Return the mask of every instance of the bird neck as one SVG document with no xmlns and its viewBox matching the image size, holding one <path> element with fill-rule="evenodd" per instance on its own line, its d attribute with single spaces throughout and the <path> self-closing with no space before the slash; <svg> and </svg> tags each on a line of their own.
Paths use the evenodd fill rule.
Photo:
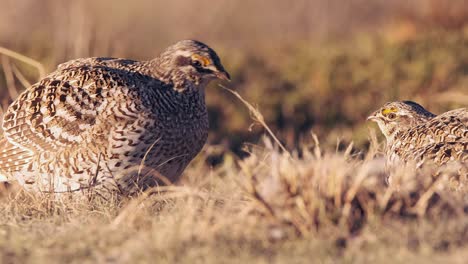
<svg viewBox="0 0 468 264">
<path fill-rule="evenodd" d="M 193 93 L 197 93 L 201 92 L 204 93 L 204 89 L 208 83 L 203 80 L 198 76 L 190 76 L 183 72 L 177 69 L 173 69 L 168 71 L 167 71 L 164 77 L 166 84 L 170 85 L 175 91 L 188 94 Z"/>
<path fill-rule="evenodd" d="M 169 67 L 170 63 L 165 57 L 160 57 L 146 63 L 148 64 L 147 68 L 150 70 L 149 74 L 154 78 L 162 82 L 176 91 L 182 93 L 182 92 L 191 93 L 200 93 L 204 94 L 204 89 L 209 82 L 197 75 L 189 75 L 177 68 L 173 67 Z"/>
<path fill-rule="evenodd" d="M 387 141 L 387 145 L 393 145 L 397 137 L 401 134 L 403 129 L 402 128 L 395 124 L 390 124 L 392 125 L 387 125 L 387 127 L 383 131 Z"/>
<path fill-rule="evenodd" d="M 171 116 L 179 118 L 190 117 L 197 118 L 201 115 L 204 115 L 206 111 L 205 96 L 204 87 L 179 89 L 174 88 L 174 84 L 169 81 L 164 81 L 155 77 L 158 81 L 156 83 L 150 84 L 146 91 L 146 95 L 144 103 L 147 107 L 154 110 L 158 115 L 167 116 Z"/>
</svg>

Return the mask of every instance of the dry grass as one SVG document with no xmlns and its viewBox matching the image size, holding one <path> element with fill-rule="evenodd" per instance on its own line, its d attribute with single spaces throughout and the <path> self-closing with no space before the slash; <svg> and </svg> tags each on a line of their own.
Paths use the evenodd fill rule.
<svg viewBox="0 0 468 264">
<path fill-rule="evenodd" d="M 176 185 L 151 190 L 135 198 L 111 201 L 84 201 L 23 192 L 16 186 L 0 187 L 0 263 L 130 263 L 308 263 L 312 262 L 342 263 L 465 263 L 468 256 L 468 181 L 465 175 L 457 175 L 458 165 L 446 168 L 428 166 L 415 172 L 410 165 L 386 172 L 381 156 L 381 148 L 372 132 L 368 141 L 362 118 L 384 100 L 415 99 L 440 112 L 466 103 L 466 59 L 463 55 L 467 37 L 467 19 L 462 0 L 455 6 L 448 6 L 443 0 L 419 1 L 382 1 L 354 0 L 345 5 L 340 1 L 325 0 L 288 2 L 256 0 L 248 3 L 227 1 L 174 2 L 141 0 L 131 6 L 125 1 L 67 2 L 52 0 L 42 2 L 5 0 L 1 4 L 0 43 L 2 56 L 0 78 L 6 89 L 0 89 L 0 100 L 3 108 L 23 90 L 58 63 L 72 58 L 88 56 L 110 56 L 146 58 L 178 39 L 198 38 L 216 47 L 234 78 L 232 85 L 248 100 L 260 104 L 265 116 L 234 91 L 235 96 L 249 107 L 243 112 L 222 89 L 210 90 L 208 100 L 215 137 L 212 142 L 230 141 L 243 142 L 254 137 L 246 132 L 249 113 L 274 139 L 265 138 L 261 144 L 247 146 L 248 157 L 241 160 L 221 146 L 209 146 L 188 168 L 182 181 Z M 374 34 L 363 35 L 350 42 L 335 37 L 373 29 Z M 330 145 L 339 136 L 349 142 L 358 135 L 361 141 L 355 145 L 338 142 L 336 149 Z M 320 140 L 313 134 L 303 141 L 298 134 L 308 130 L 310 125 L 320 134 Z M 221 148 L 222 161 L 214 167 L 207 165 Z M 332 42 L 314 42 L 323 35 Z M 15 50 L 36 58 L 39 62 L 10 50 Z M 266 123 L 274 124 L 275 135 Z M 433 30 L 442 25 L 443 31 Z"/>
<path fill-rule="evenodd" d="M 437 178 L 431 178 L 432 168 L 415 172 L 408 168 L 392 172 L 393 182 L 388 188 L 384 182 L 385 171 L 382 162 L 371 153 L 364 160 L 349 154 L 321 150 L 316 143 L 301 150 L 301 157 L 291 157 L 278 151 L 268 139 L 262 146 L 252 146 L 250 158 L 239 160 L 227 155 L 222 164 L 215 168 L 207 168 L 202 157 L 193 163 L 180 184 L 149 191 L 134 199 L 109 202 L 79 202 L 72 199 L 54 200 L 46 195 L 32 194 L 11 190 L 2 192 L 0 200 L 0 257 L 2 263 L 49 262 L 61 263 L 71 261 L 126 263 L 130 262 L 187 263 L 226 263 L 305 262 L 314 259 L 328 263 L 377 261 L 391 263 L 415 260 L 430 262 L 463 263 L 468 248 L 467 197 L 467 178 L 458 178 L 455 186 L 453 173 L 448 170 Z"/>
<path fill-rule="evenodd" d="M 312 134 L 312 142 L 293 152 L 280 151 L 278 146 L 265 137 L 263 145 L 251 145 L 248 149 L 250 156 L 240 161 L 228 153 L 221 164 L 214 168 L 207 166 L 203 155 L 190 165 L 183 181 L 176 186 L 159 187 L 145 192 L 136 198 L 110 201 L 84 201 L 65 196 L 59 200 L 47 194 L 31 194 L 16 188 L 9 188 L 0 192 L 0 256 L 3 263 L 96 262 L 124 263 L 133 262 L 184 263 L 254 263 L 289 262 L 305 263 L 313 259 L 325 263 L 348 262 L 371 262 L 388 263 L 412 261 L 461 263 L 465 260 L 468 247 L 468 182 L 467 175 L 459 175 L 457 166 L 442 168 L 427 166 L 420 170 L 413 170 L 413 164 L 387 172 L 375 137 L 373 133 L 368 153 L 354 153 L 352 144 L 343 152 L 322 149 L 316 136 Z M 270 131 L 261 114 L 238 94 L 234 93 L 250 109 L 255 120 Z M 385 181 L 389 176 L 392 180 L 388 187 Z M 205 155 L 213 150 L 208 146 Z"/>
</svg>

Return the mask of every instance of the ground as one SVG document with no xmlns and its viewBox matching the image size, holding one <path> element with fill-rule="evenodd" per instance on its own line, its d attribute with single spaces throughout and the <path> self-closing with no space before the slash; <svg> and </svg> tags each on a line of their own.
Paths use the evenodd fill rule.
<svg viewBox="0 0 468 264">
<path fill-rule="evenodd" d="M 62 263 L 66 262 L 103 263 L 155 262 L 160 263 L 337 263 L 464 263 L 468 255 L 468 238 L 466 177 L 454 176 L 453 171 L 443 172 L 436 180 L 426 175 L 435 168 L 419 171 L 404 168 L 391 172 L 392 184 L 387 187 L 382 177 L 387 173 L 378 156 L 378 149 L 366 156 L 320 150 L 315 143 L 300 155 L 281 153 L 267 140 L 265 144 L 253 147 L 249 158 L 241 160 L 227 154 L 223 162 L 215 167 L 206 166 L 205 151 L 187 170 L 181 183 L 152 190 L 130 199 L 125 198 L 112 201 L 81 201 L 71 197 L 56 198 L 46 195 L 26 193 L 13 186 L 1 192 L 0 207 L 0 258 L 2 263 Z"/>
</svg>

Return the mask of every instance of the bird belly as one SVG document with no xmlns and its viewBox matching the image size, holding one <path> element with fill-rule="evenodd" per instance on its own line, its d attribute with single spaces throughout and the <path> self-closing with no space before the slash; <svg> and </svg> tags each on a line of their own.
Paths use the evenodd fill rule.
<svg viewBox="0 0 468 264">
<path fill-rule="evenodd" d="M 73 148 L 57 152 L 43 152 L 33 157 L 31 162 L 12 175 L 28 190 L 59 193 L 66 192 L 75 192 L 91 190 L 118 191 L 127 194 L 160 184 L 168 184 L 177 181 L 184 170 L 190 162 L 201 150 L 207 138 L 207 122 L 194 122 L 195 125 L 179 127 L 175 126 L 169 127 L 165 124 L 156 125 L 156 120 L 146 119 L 140 119 L 130 124 L 124 123 L 115 125 L 108 134 L 101 133 L 82 145 L 77 145 Z"/>
<path fill-rule="evenodd" d="M 108 160 L 107 163 L 122 189 L 129 190 L 136 188 L 140 189 L 145 189 L 160 184 L 169 184 L 177 181 L 184 170 L 190 162 L 199 152 L 203 146 L 207 138 L 207 126 L 202 126 L 197 122 L 192 122 L 196 125 L 178 127 L 156 122 L 152 122 L 144 126 L 138 126 L 138 129 L 132 129 L 124 131 L 117 130 L 113 133 L 111 142 L 109 146 Z"/>
</svg>

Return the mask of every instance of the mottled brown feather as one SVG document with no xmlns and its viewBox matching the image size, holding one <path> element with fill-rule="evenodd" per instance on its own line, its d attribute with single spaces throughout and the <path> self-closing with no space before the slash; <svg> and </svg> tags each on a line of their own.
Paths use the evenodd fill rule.
<svg viewBox="0 0 468 264">
<path fill-rule="evenodd" d="M 17 180 L 30 189 L 56 192 L 95 189 L 99 193 L 119 191 L 129 194 L 160 183 L 157 177 L 164 177 L 171 181 L 176 181 L 187 165 L 203 147 L 208 134 L 208 121 L 203 89 L 209 81 L 218 78 L 229 78 L 214 51 L 201 42 L 186 40 L 175 44 L 151 61 L 139 61 L 111 58 L 85 58 L 62 63 L 56 70 L 22 93 L 10 106 L 4 116 L 3 126 L 5 138 L 0 141 L 0 171 Z M 205 61 L 204 69 L 193 61 L 200 57 Z"/>
<path fill-rule="evenodd" d="M 468 112 L 466 108 L 458 109 L 446 112 L 437 116 L 429 112 L 419 105 L 413 102 L 404 101 L 387 103 L 368 118 L 377 122 L 381 130 L 386 137 L 387 141 L 387 158 L 389 164 L 393 164 L 403 161 L 415 160 L 420 161 L 433 161 L 438 164 L 442 165 L 450 161 L 465 161 L 467 156 L 468 132 Z"/>
</svg>

